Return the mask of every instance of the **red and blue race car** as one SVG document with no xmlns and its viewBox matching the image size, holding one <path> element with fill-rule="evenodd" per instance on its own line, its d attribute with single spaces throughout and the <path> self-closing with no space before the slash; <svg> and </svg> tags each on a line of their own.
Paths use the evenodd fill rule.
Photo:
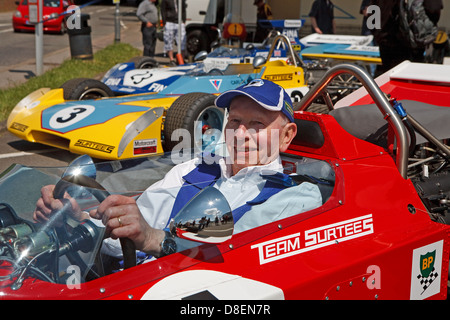
<svg viewBox="0 0 450 320">
<path fill-rule="evenodd" d="M 5 299 L 250 299 L 446 299 L 447 292 L 450 240 L 449 235 L 450 171 L 449 126 L 436 130 L 439 121 L 450 122 L 448 67 L 442 66 L 438 74 L 429 74 L 434 66 L 407 63 L 378 79 L 379 85 L 363 70 L 352 65 L 340 65 L 329 70 L 296 107 L 295 118 L 299 131 L 292 144 L 282 156 L 285 172 L 295 181 L 307 180 L 318 185 L 324 203 L 318 208 L 235 234 L 232 215 L 219 197 L 199 197 L 187 219 L 183 210 L 176 216 L 172 230 L 183 241 L 195 240 L 185 250 L 142 263 L 125 244 L 122 248 L 125 265 L 101 253 L 104 228 L 90 220 L 78 221 L 62 211 L 59 219 L 50 224 L 34 224 L 31 215 L 43 185 L 52 183 L 58 185 L 58 195 L 68 191 L 86 211 L 94 207 L 108 194 L 117 193 L 138 197 L 145 188 L 161 178 L 174 165 L 174 155 L 169 154 L 146 158 L 94 163 L 82 157 L 68 168 L 32 168 L 16 165 L 0 176 L 0 298 Z M 346 72 L 357 77 L 364 87 L 336 105 L 326 99 L 330 113 L 314 113 L 305 111 L 326 89 L 333 77 Z M 366 126 L 361 120 L 374 117 L 381 120 L 370 135 L 355 129 Z M 218 222 L 199 226 L 200 218 L 213 211 Z M 341 124 L 337 121 L 354 119 L 352 134 L 345 123 Z M 418 70 L 422 70 L 420 79 L 416 78 Z"/>
</svg>

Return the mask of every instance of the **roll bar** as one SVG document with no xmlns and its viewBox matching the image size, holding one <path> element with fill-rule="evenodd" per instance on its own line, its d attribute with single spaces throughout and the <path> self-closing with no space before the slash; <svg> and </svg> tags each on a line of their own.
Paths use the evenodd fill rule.
<svg viewBox="0 0 450 320">
<path fill-rule="evenodd" d="M 278 34 L 275 38 L 269 51 L 269 53 L 267 57 L 267 61 L 269 61 L 272 56 L 273 52 L 276 48 L 279 48 L 279 41 L 284 42 L 290 55 L 292 56 L 294 65 L 296 67 L 301 66 L 299 67 L 303 67 L 304 64 L 303 61 L 293 48 L 291 43 L 288 37 L 282 34 Z"/>
<path fill-rule="evenodd" d="M 300 103 L 294 106 L 295 111 L 305 111 L 319 95 L 324 95 L 328 106 L 332 111 L 333 107 L 330 99 L 326 99 L 326 88 L 331 81 L 337 76 L 341 74 L 347 73 L 357 78 L 368 92 L 378 107 L 384 118 L 389 124 L 393 128 L 396 139 L 396 163 L 399 171 L 403 178 L 407 179 L 408 155 L 408 143 L 407 132 L 399 116 L 394 110 L 389 102 L 381 90 L 370 75 L 363 69 L 357 66 L 349 64 L 343 64 L 330 68 L 325 74 L 310 90 L 301 100 Z"/>
</svg>

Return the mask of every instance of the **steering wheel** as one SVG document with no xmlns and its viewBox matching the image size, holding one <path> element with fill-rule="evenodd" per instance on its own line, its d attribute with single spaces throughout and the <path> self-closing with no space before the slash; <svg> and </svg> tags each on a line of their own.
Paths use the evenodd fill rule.
<svg viewBox="0 0 450 320">
<path fill-rule="evenodd" d="M 96 198 L 99 203 L 103 202 L 110 194 L 105 188 L 94 179 L 84 175 L 67 175 L 59 180 L 54 189 L 53 195 L 55 199 L 62 199 L 68 187 L 73 185 L 77 185 L 86 187 L 91 188 L 90 193 Z M 123 255 L 124 263 L 124 269 L 136 266 L 136 248 L 134 243 L 131 239 L 127 238 L 120 238 L 121 247 Z"/>
</svg>

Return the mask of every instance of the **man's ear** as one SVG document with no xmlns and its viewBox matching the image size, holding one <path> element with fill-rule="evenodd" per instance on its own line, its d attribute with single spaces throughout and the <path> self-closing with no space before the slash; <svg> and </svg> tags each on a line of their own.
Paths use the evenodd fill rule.
<svg viewBox="0 0 450 320">
<path fill-rule="evenodd" d="M 285 152 L 296 135 L 297 133 L 297 125 L 294 123 L 289 123 L 284 126 L 280 139 L 280 152 Z"/>
</svg>

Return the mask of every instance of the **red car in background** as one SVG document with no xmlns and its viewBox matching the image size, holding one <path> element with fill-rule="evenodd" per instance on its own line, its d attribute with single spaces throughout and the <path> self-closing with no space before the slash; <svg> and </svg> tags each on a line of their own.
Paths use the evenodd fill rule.
<svg viewBox="0 0 450 320">
<path fill-rule="evenodd" d="M 63 34 L 66 30 L 65 15 L 64 13 L 70 5 L 75 4 L 70 0 L 44 0 L 43 8 L 44 32 L 54 32 Z M 18 6 L 12 17 L 13 27 L 15 32 L 22 31 L 34 31 L 35 25 L 29 21 L 29 15 L 28 0 L 15 1 Z"/>
</svg>

